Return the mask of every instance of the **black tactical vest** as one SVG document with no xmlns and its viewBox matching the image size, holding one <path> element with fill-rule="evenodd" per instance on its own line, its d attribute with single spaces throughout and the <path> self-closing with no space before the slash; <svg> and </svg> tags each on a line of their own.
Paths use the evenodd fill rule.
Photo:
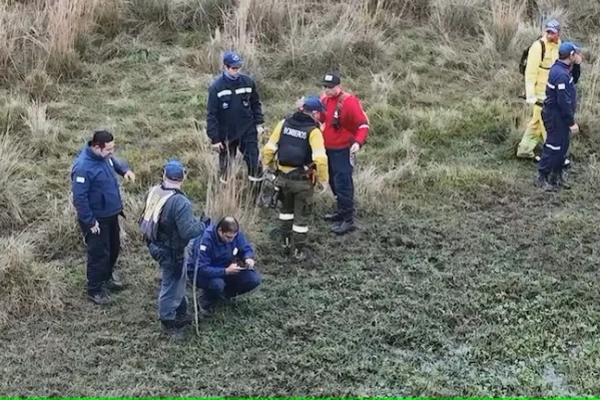
<svg viewBox="0 0 600 400">
<path fill-rule="evenodd" d="M 311 164 L 312 160 L 312 153 L 309 141 L 309 133 L 319 125 L 308 115 L 301 113 L 295 113 L 291 118 L 287 118 L 283 124 L 281 130 L 277 156 L 280 165 L 290 167 L 301 167 Z"/>
</svg>

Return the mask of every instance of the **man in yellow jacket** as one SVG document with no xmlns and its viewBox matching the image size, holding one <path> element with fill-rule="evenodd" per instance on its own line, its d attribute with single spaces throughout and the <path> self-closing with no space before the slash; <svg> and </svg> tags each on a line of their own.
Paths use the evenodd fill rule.
<svg viewBox="0 0 600 400">
<path fill-rule="evenodd" d="M 263 150 L 263 164 L 270 170 L 275 171 L 275 177 L 274 185 L 279 188 L 283 196 L 282 205 L 279 216 L 281 224 L 283 247 L 286 254 L 293 253 L 294 258 L 300 260 L 305 257 L 304 248 L 308 231 L 308 204 L 314 193 L 315 183 L 323 194 L 328 188 L 328 161 L 325 149 L 323 136 L 319 122 L 319 114 L 326 110 L 318 97 L 310 96 L 303 98 L 294 114 L 278 122 Z"/>
<path fill-rule="evenodd" d="M 533 43 L 529 50 L 525 72 L 526 102 L 533 106 L 533 114 L 517 150 L 517 156 L 524 158 L 535 158 L 534 150 L 538 144 L 542 144 L 545 141 L 546 133 L 543 122 L 541 117 L 542 105 L 545 98 L 546 86 L 549 74 L 549 70 L 558 58 L 558 49 L 561 43 L 560 36 L 560 23 L 556 20 L 549 20 L 545 26 L 545 32 L 541 39 Z"/>
</svg>

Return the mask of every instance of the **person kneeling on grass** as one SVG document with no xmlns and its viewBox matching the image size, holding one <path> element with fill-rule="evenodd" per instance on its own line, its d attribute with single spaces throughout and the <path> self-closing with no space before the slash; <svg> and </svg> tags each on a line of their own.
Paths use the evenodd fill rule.
<svg viewBox="0 0 600 400">
<path fill-rule="evenodd" d="M 187 263 L 187 271 L 188 277 L 201 291 L 200 312 L 206 316 L 211 315 L 217 302 L 221 299 L 231 301 L 240 295 L 249 293 L 259 287 L 261 283 L 261 276 L 255 268 L 254 251 L 239 227 L 238 221 L 232 217 L 224 217 L 218 223 L 210 225 L 201 236 L 194 239 Z"/>
</svg>

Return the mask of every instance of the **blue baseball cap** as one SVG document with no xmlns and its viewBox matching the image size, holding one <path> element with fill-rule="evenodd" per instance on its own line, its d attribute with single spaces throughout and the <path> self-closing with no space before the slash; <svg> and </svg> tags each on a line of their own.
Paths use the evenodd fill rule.
<svg viewBox="0 0 600 400">
<path fill-rule="evenodd" d="M 545 26 L 545 31 L 549 31 L 554 33 L 558 33 L 560 30 L 560 24 L 558 20 L 554 19 L 552 19 L 547 22 Z"/>
<path fill-rule="evenodd" d="M 233 67 L 240 67 L 243 63 L 243 61 L 239 54 L 233 51 L 226 51 L 223 56 L 223 63 L 228 66 Z"/>
<path fill-rule="evenodd" d="M 175 181 L 182 181 L 184 177 L 184 166 L 180 161 L 176 160 L 171 160 L 166 163 L 164 169 L 165 177 L 170 180 Z"/>
<path fill-rule="evenodd" d="M 569 55 L 574 53 L 578 53 L 581 51 L 580 47 L 579 47 L 572 42 L 563 42 L 559 47 L 559 55 Z"/>
<path fill-rule="evenodd" d="M 304 98 L 304 100 L 303 107 L 305 111 L 319 111 L 324 112 L 325 108 L 323 104 L 318 97 L 314 96 L 308 96 Z"/>
</svg>

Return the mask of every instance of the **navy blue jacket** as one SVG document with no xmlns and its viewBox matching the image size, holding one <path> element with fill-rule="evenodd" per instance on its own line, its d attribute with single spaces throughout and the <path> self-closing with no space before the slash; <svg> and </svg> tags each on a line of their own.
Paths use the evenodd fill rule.
<svg viewBox="0 0 600 400">
<path fill-rule="evenodd" d="M 122 176 L 129 170 L 128 166 L 115 158 L 102 158 L 94 153 L 88 144 L 78 154 L 72 166 L 71 175 L 73 202 L 77 212 L 77 217 L 86 227 L 91 228 L 98 218 L 104 218 L 113 216 L 122 212 L 123 208 L 119 185 L 115 172 Z"/>
<path fill-rule="evenodd" d="M 225 243 L 220 239 L 216 230 L 216 224 L 211 224 L 204 232 L 202 236 L 194 239 L 187 263 L 188 276 L 194 273 L 194 269 L 198 268 L 197 276 L 204 279 L 221 278 L 225 277 L 225 269 L 233 262 L 239 259 L 244 260 L 250 258 L 254 258 L 254 251 L 242 232 L 240 230 L 232 243 Z"/>
<path fill-rule="evenodd" d="M 207 108 L 207 134 L 213 144 L 227 140 L 232 141 L 239 139 L 247 134 L 256 133 L 256 125 L 264 124 L 264 119 L 260 99 L 253 79 L 241 73 L 236 80 L 232 80 L 223 74 L 216 78 L 209 89 Z"/>
<path fill-rule="evenodd" d="M 546 90 L 546 98 L 543 105 L 545 114 L 552 116 L 552 120 L 569 127 L 574 124 L 574 116 L 577 106 L 577 94 L 574 77 L 573 77 L 570 66 L 559 60 L 557 60 L 550 70 Z"/>
</svg>

